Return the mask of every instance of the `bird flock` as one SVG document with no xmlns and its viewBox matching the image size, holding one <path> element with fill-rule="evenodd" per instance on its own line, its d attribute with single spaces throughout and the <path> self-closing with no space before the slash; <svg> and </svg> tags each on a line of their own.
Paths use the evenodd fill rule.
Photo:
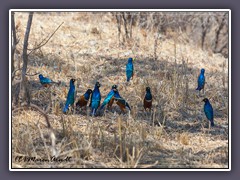
<svg viewBox="0 0 240 180">
<path fill-rule="evenodd" d="M 101 105 L 101 95 L 100 90 L 101 84 L 98 82 L 96 82 L 93 90 L 89 89 L 84 94 L 79 97 L 75 105 L 78 108 L 83 108 L 83 107 L 87 108 L 88 101 L 90 101 L 89 106 L 91 110 L 90 116 L 96 116 L 97 112 L 103 110 L 106 104 L 108 108 L 111 108 L 114 102 L 118 105 L 123 113 L 127 109 L 131 112 L 131 108 L 128 102 L 124 98 L 120 96 L 117 85 L 113 85 L 110 91 L 105 98 Z M 75 79 L 70 79 L 70 87 L 68 92 L 66 101 L 62 111 L 66 114 L 69 110 L 70 106 L 74 107 L 75 97 Z M 204 106 L 204 112 L 206 116 L 210 123 L 210 126 L 213 127 L 214 125 L 214 120 L 213 109 L 211 104 L 208 98 L 203 98 Z M 145 110 L 151 110 L 152 106 L 153 97 L 152 96 L 150 87 L 146 87 L 146 91 L 143 102 L 143 106 Z M 129 57 L 126 67 L 126 79 L 128 83 L 134 76 L 134 72 L 133 59 Z M 205 69 L 202 68 L 198 77 L 197 86 L 196 90 L 199 90 L 199 96 L 202 89 L 204 94 L 205 78 Z M 39 76 L 40 83 L 45 87 L 48 87 L 55 83 L 56 85 L 60 83 L 55 82 L 41 74 Z"/>
</svg>

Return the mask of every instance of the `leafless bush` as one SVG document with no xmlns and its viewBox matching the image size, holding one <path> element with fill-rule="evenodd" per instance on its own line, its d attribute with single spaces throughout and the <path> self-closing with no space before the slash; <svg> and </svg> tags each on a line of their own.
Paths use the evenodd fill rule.
<svg viewBox="0 0 240 180">
<path fill-rule="evenodd" d="M 203 49 L 205 49 L 214 53 L 221 53 L 226 56 L 228 55 L 228 13 L 226 12 L 118 12 L 113 14 L 117 21 L 119 43 L 121 34 L 123 34 L 123 42 L 127 39 L 132 38 L 132 26 L 147 30 L 147 33 L 155 32 L 166 36 L 168 38 L 170 31 L 177 33 L 180 31 L 187 34 L 190 42 L 192 38 L 192 43 L 197 45 Z M 124 35 L 123 32 L 122 25 L 124 30 Z"/>
</svg>

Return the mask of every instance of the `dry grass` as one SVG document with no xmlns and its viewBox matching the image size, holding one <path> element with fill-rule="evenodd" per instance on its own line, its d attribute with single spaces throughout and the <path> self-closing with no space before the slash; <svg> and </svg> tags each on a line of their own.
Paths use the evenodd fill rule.
<svg viewBox="0 0 240 180">
<path fill-rule="evenodd" d="M 48 115 L 56 136 L 56 148 L 55 157 L 62 159 L 70 156 L 72 161 L 54 162 L 39 162 L 35 161 L 19 162 L 14 160 L 16 156 L 33 157 L 41 159 L 49 159 L 53 154 L 50 140 L 44 119 L 40 114 L 32 110 L 17 111 L 12 114 L 12 168 L 153 168 L 228 168 L 228 60 L 219 54 L 213 54 L 203 51 L 191 44 L 186 43 L 184 33 L 178 34 L 171 33 L 172 38 L 166 39 L 162 36 L 158 41 L 157 55 L 158 59 L 154 61 L 154 49 L 155 35 L 153 31 L 146 31 L 133 27 L 133 40 L 118 45 L 118 33 L 114 18 L 108 13 L 104 14 L 96 13 L 75 13 L 38 13 L 34 14 L 29 43 L 29 48 L 33 48 L 55 29 L 60 23 L 65 22 L 49 42 L 43 47 L 29 56 L 28 74 L 41 73 L 56 81 L 61 80 L 61 86 L 53 86 L 49 89 L 41 87 L 37 75 L 29 77 L 32 93 L 32 102 L 44 110 L 49 109 Z M 121 95 L 127 100 L 132 108 L 131 112 L 121 114 L 119 109 L 115 104 L 112 111 L 106 111 L 102 116 L 91 117 L 84 111 L 71 113 L 67 115 L 62 114 L 61 109 L 65 101 L 69 86 L 69 81 L 71 77 L 77 78 L 77 97 L 84 93 L 88 88 L 93 88 L 96 81 L 99 81 L 102 85 L 100 89 L 103 100 L 113 84 L 117 84 Z M 203 112 L 203 97 L 199 97 L 196 88 L 197 77 L 202 67 L 206 68 L 206 89 L 205 96 L 209 98 L 214 108 L 216 127 L 209 130 L 208 123 Z M 15 64 L 16 68 L 21 57 L 23 39 L 27 20 L 28 13 L 16 13 L 15 18 L 18 25 L 18 33 L 21 40 L 17 48 L 16 60 Z M 144 112 L 142 104 L 146 86 L 150 86 L 154 97 L 153 112 Z M 125 82 L 125 65 L 128 57 L 134 57 L 135 76 L 128 86 Z"/>
</svg>

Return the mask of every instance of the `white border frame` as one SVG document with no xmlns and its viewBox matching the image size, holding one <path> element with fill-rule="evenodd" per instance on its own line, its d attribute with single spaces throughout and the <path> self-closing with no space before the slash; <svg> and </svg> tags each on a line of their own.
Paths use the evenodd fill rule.
<svg viewBox="0 0 240 180">
<path fill-rule="evenodd" d="M 229 9 L 10 9 L 9 12 L 9 171 L 231 171 L 231 10 Z M 228 11 L 229 15 L 229 48 L 228 71 L 228 78 L 229 82 L 228 87 L 228 92 L 229 96 L 228 101 L 229 110 L 228 108 L 229 115 L 228 120 L 229 118 L 229 132 L 228 137 L 229 135 L 229 141 L 228 143 L 229 147 L 228 151 L 229 155 L 229 168 L 227 169 L 190 169 L 184 168 L 186 169 L 107 169 L 109 168 L 103 169 L 48 169 L 35 169 L 37 168 L 31 169 L 15 169 L 17 168 L 12 169 L 12 156 L 11 152 L 12 146 L 12 125 L 11 127 L 12 116 L 11 111 L 12 113 L 11 106 L 12 102 L 11 101 L 11 49 L 11 11 L 26 12 L 52 11 L 59 12 L 94 12 L 92 11 L 101 12 L 108 12 L 113 11 L 117 12 L 126 11 L 145 11 L 149 12 L 154 11 L 163 11 L 182 12 L 180 11 L 192 12 L 196 11 L 196 12 L 200 11 L 205 12 L 217 12 L 224 11 L 224 12 Z"/>
</svg>

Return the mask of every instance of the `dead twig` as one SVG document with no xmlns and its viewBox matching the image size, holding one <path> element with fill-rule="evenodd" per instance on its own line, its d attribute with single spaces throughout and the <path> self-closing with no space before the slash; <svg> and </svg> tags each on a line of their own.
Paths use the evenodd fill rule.
<svg viewBox="0 0 240 180">
<path fill-rule="evenodd" d="M 31 108 L 36 110 L 42 114 L 45 118 L 47 125 L 48 128 L 52 128 L 51 127 L 48 116 L 47 116 L 46 112 L 41 109 L 41 108 L 34 104 L 30 103 L 30 105 L 24 104 L 20 107 L 13 109 L 12 112 L 13 114 L 17 112 L 17 111 L 24 110 Z"/>
<path fill-rule="evenodd" d="M 19 69 L 15 69 L 12 73 L 12 81 L 15 76 L 16 72 L 22 70 L 22 68 L 17 68 Z M 41 73 L 37 72 L 33 74 L 29 74 L 27 73 L 24 75 L 29 76 L 34 76 L 39 74 Z M 21 79 L 20 78 L 20 80 L 21 80 Z"/>
<path fill-rule="evenodd" d="M 31 51 L 27 54 L 29 55 L 36 50 L 42 47 L 46 44 L 48 43 L 48 42 L 56 32 L 62 25 L 64 22 L 62 22 L 51 35 L 50 35 L 48 39 L 47 40 L 47 36 L 44 40 L 43 38 L 43 41 L 39 43 L 37 47 L 32 49 L 27 49 Z"/>
<path fill-rule="evenodd" d="M 34 76 L 40 74 L 39 72 L 32 74 L 27 74 L 26 72 L 26 76 Z"/>
</svg>

